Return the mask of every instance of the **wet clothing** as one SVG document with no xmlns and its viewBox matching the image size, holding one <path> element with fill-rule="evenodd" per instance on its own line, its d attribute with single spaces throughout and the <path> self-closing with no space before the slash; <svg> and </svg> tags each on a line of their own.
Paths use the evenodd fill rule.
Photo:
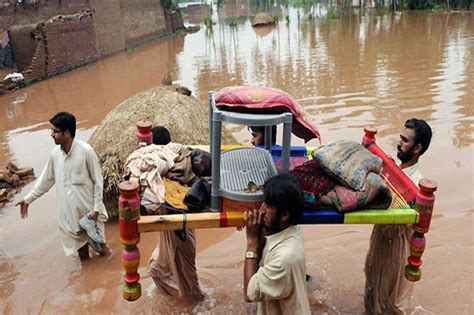
<svg viewBox="0 0 474 315">
<path fill-rule="evenodd" d="M 195 230 L 186 230 L 185 240 L 180 239 L 174 231 L 165 231 L 160 233 L 159 239 L 155 249 L 149 261 L 147 270 L 157 286 L 173 297 L 186 298 L 198 301 L 203 299 L 204 295 L 200 288 L 195 263 L 196 247 Z"/>
<path fill-rule="evenodd" d="M 56 184 L 57 206 L 58 209 L 57 216 L 63 248 L 67 256 L 70 255 L 86 244 L 86 235 L 79 225 L 79 220 L 85 215 L 91 211 L 95 211 L 99 212 L 97 224 L 103 225 L 108 217 L 105 207 L 102 200 L 103 188 L 103 180 L 97 155 L 90 145 L 80 140 L 73 140 L 71 148 L 67 155 L 59 145 L 54 148 L 46 165 L 39 178 L 32 189 L 25 198 L 25 201 L 30 204 L 47 192 Z"/>
<path fill-rule="evenodd" d="M 413 288 L 413 283 L 407 280 L 404 275 L 404 271 L 409 253 L 409 241 L 413 232 L 411 225 L 375 225 L 370 239 L 370 243 L 364 270 L 366 278 L 364 304 L 368 315 L 377 314 L 406 314 L 409 307 Z M 422 177 L 417 164 L 402 170 L 416 185 Z"/>
<path fill-rule="evenodd" d="M 259 268 L 255 274 L 250 278 L 247 289 L 247 296 L 252 301 L 258 301 L 257 314 L 311 314 L 306 283 L 305 280 L 306 275 L 304 250 L 302 234 L 299 226 L 292 225 L 284 230 L 272 235 L 266 237 L 266 244 L 264 248 Z"/>
<path fill-rule="evenodd" d="M 157 286 L 162 289 L 171 296 L 188 299 L 195 301 L 199 301 L 203 299 L 204 295 L 200 288 L 197 273 L 195 262 L 196 250 L 195 230 L 185 230 L 185 238 L 181 237 L 183 231 L 161 231 L 156 247 L 149 261 L 147 270 Z M 167 178 L 163 179 L 166 189 L 165 199 L 167 203 L 178 209 L 184 209 L 187 207 L 181 202 L 189 188 Z M 166 213 L 165 208 L 162 212 Z"/>
</svg>

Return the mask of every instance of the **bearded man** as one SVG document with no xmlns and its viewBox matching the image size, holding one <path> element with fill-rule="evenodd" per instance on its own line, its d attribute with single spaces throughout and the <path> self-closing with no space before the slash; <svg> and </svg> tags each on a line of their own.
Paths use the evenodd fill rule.
<svg viewBox="0 0 474 315">
<path fill-rule="evenodd" d="M 364 271 L 366 276 L 364 303 L 367 314 L 406 314 L 409 308 L 413 287 L 412 283 L 405 279 L 404 269 L 409 253 L 409 243 L 412 233 L 411 225 L 375 225 L 372 233 Z M 420 156 L 425 153 L 429 146 L 432 135 L 431 127 L 423 120 L 413 118 L 406 121 L 397 146 L 397 157 L 401 162 L 400 167 L 407 176 L 417 185 L 422 177 L 418 162 Z"/>
<path fill-rule="evenodd" d="M 305 258 L 302 234 L 297 223 L 301 217 L 304 200 L 301 187 L 296 179 L 288 174 L 281 174 L 269 179 L 264 185 L 264 202 L 259 210 L 251 210 L 244 213 L 247 241 L 247 251 L 245 255 L 244 270 L 244 297 L 247 302 L 258 302 L 257 309 L 257 314 L 311 314 L 305 278 Z"/>
</svg>

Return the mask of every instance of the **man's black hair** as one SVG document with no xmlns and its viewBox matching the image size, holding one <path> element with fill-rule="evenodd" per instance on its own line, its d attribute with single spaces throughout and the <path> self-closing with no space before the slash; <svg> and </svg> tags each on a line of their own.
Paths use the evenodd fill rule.
<svg viewBox="0 0 474 315">
<path fill-rule="evenodd" d="M 413 118 L 405 121 L 405 128 L 414 130 L 414 137 L 415 145 L 419 143 L 422 147 L 420 154 L 421 155 L 428 149 L 432 136 L 432 132 L 431 128 L 425 120 Z"/>
<path fill-rule="evenodd" d="M 302 210 L 304 203 L 303 191 L 300 184 L 296 178 L 288 174 L 279 174 L 267 180 L 264 187 L 264 201 L 268 206 L 276 208 L 277 214 L 279 217 L 286 210 L 289 214 L 289 220 L 290 224 L 294 225 L 298 224 L 302 214 Z"/>
<path fill-rule="evenodd" d="M 171 137 L 169 132 L 168 129 L 162 126 L 157 126 L 151 129 L 151 131 L 153 135 L 153 141 L 152 139 L 153 144 L 160 145 L 165 145 L 171 142 Z"/>
<path fill-rule="evenodd" d="M 252 130 L 250 131 L 261 133 L 263 137 L 263 141 L 265 141 L 265 127 L 263 126 L 250 126 L 248 127 Z M 275 145 L 276 143 L 276 139 L 277 129 L 276 125 L 273 125 L 272 128 L 272 138 L 271 136 L 272 145 Z"/>
<path fill-rule="evenodd" d="M 68 130 L 72 138 L 74 138 L 76 133 L 76 119 L 74 115 L 68 112 L 60 112 L 56 114 L 49 120 L 50 123 L 59 129 L 63 132 L 67 130 Z"/>
</svg>

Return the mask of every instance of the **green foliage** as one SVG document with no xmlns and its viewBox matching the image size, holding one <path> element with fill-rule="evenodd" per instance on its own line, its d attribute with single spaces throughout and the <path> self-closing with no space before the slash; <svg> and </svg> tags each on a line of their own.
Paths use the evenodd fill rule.
<svg viewBox="0 0 474 315">
<path fill-rule="evenodd" d="M 294 7 L 301 8 L 308 8 L 313 6 L 316 2 L 315 0 L 286 0 L 287 4 L 288 4 Z"/>
<path fill-rule="evenodd" d="M 280 18 L 281 17 L 277 14 L 273 14 L 275 15 L 272 15 L 272 18 L 275 23 L 279 23 L 278 22 Z"/>
<path fill-rule="evenodd" d="M 434 6 L 433 4 L 432 11 L 437 12 L 442 12 L 446 10 L 445 6 L 437 4 L 435 4 Z"/>
<path fill-rule="evenodd" d="M 181 15 L 184 20 L 186 18 L 190 15 L 189 14 L 183 11 L 180 11 Z"/>
<path fill-rule="evenodd" d="M 290 22 L 290 18 L 288 14 L 285 16 L 286 23 L 288 24 Z"/>
<path fill-rule="evenodd" d="M 336 9 L 338 8 L 333 7 L 328 10 L 326 17 L 326 19 L 330 20 L 334 19 L 338 19 L 342 17 L 341 16 L 340 10 Z"/>
<path fill-rule="evenodd" d="M 444 11 L 447 7 L 447 0 L 402 0 L 402 7 L 405 9 L 415 10 L 419 10 L 430 9 L 436 11 Z M 464 9 L 468 9 L 472 7 L 473 3 L 471 0 L 449 0 L 449 4 L 450 8 Z"/>
<path fill-rule="evenodd" d="M 238 23 L 238 19 L 235 17 L 228 17 L 226 20 L 226 24 L 231 27 L 237 27 Z"/>
<path fill-rule="evenodd" d="M 163 6 L 165 9 L 169 9 L 172 6 L 177 4 L 177 0 L 176 2 L 172 0 L 162 0 Z"/>
<path fill-rule="evenodd" d="M 208 29 L 212 29 L 213 27 L 216 23 L 213 21 L 211 16 L 206 16 L 203 21 L 203 23 L 206 27 Z"/>
</svg>

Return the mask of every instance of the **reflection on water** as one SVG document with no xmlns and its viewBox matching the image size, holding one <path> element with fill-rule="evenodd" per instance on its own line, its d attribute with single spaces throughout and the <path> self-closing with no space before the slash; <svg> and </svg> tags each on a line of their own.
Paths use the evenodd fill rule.
<svg viewBox="0 0 474 315">
<path fill-rule="evenodd" d="M 238 0 L 223 5 L 212 15 L 216 23 L 210 31 L 204 27 L 194 34 L 166 38 L 30 86 L 0 98 L 0 166 L 12 159 L 22 166 L 33 166 L 38 175 L 53 148 L 47 121 L 56 111 L 65 110 L 75 113 L 78 119 L 78 138 L 87 139 L 106 114 L 118 104 L 134 94 L 160 84 L 163 76 L 169 71 L 176 82 L 190 88 L 195 96 L 205 103 L 208 91 L 231 85 L 261 85 L 282 89 L 295 97 L 318 125 L 325 141 L 343 138 L 360 141 L 363 125 L 378 126 L 378 142 L 392 154 L 404 121 L 415 116 L 429 121 L 434 130 L 433 142 L 421 162 L 424 174 L 439 183 L 433 233 L 430 232 L 423 279 L 415 296 L 425 308 L 440 313 L 470 313 L 469 280 L 472 275 L 473 152 L 474 82 L 474 13 L 455 13 L 407 12 L 392 14 L 343 14 L 340 19 L 325 19 L 325 7 L 298 8 L 275 5 L 267 8 L 280 19 L 276 26 L 252 29 L 249 16 L 265 8 L 248 5 L 247 1 Z M 54 191 L 32 204 L 28 220 L 20 221 L 17 209 L 7 206 L 0 215 L 0 280 L 0 313 L 80 312 L 87 308 L 112 314 L 119 311 L 152 313 L 189 312 L 253 312 L 256 306 L 244 303 L 241 297 L 242 257 L 245 247 L 244 234 L 232 230 L 198 231 L 198 273 L 207 297 L 203 303 L 196 306 L 181 305 L 159 293 L 145 272 L 146 262 L 156 242 L 156 234 L 143 235 L 140 245 L 142 259 L 140 267 L 144 297 L 134 304 L 120 299 L 120 244 L 116 225 L 109 223 L 107 233 L 113 253 L 106 259 L 96 258 L 81 266 L 74 257 L 64 257 L 56 233 Z M 317 279 L 310 288 L 312 308 L 316 313 L 343 314 L 362 313 L 363 267 L 370 226 L 343 227 L 304 227 L 308 271 Z M 446 285 L 447 278 L 451 279 L 448 290 L 458 293 L 447 302 L 443 293 L 433 292 L 432 288 Z M 242 127 L 231 127 L 241 142 L 249 142 L 249 134 Z M 190 21 L 200 21 L 202 17 L 190 17 Z M 17 198 L 30 189 L 30 184 Z"/>
</svg>

